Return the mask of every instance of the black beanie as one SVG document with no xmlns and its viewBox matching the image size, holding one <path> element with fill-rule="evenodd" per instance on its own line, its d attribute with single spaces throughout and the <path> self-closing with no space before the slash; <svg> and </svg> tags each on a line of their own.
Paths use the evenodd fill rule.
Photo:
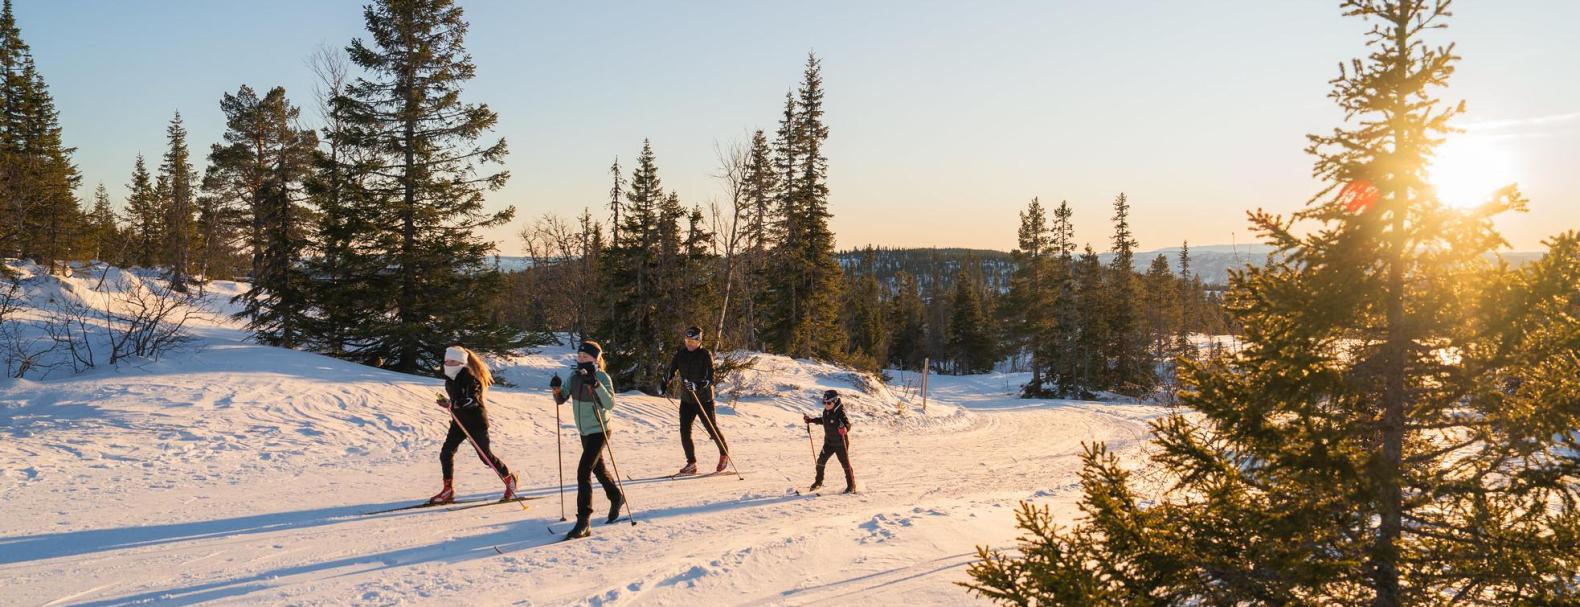
<svg viewBox="0 0 1580 607">
<path fill-rule="evenodd" d="M 684 334 L 686 338 L 700 340 L 703 336 L 703 331 L 700 327 L 692 326 L 685 330 Z"/>
<path fill-rule="evenodd" d="M 596 342 L 590 341 L 583 341 L 578 349 L 579 352 L 588 354 L 590 356 L 597 358 L 601 355 L 601 347 Z"/>
</svg>

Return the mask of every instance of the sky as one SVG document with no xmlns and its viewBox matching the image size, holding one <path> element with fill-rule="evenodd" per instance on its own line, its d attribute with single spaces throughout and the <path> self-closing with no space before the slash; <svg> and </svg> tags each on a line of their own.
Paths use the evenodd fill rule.
<svg viewBox="0 0 1580 607">
<path fill-rule="evenodd" d="M 1317 191 L 1304 137 L 1342 125 L 1343 116 L 1326 96 L 1340 63 L 1365 54 L 1362 22 L 1342 16 L 1337 0 L 885 2 L 540 2 L 461 0 L 471 27 L 465 42 L 478 68 L 463 96 L 494 108 L 508 146 L 509 185 L 487 196 L 490 208 L 516 207 L 516 221 L 485 233 L 505 255 L 520 253 L 519 229 L 545 214 L 573 216 L 589 205 L 604 214 L 612 160 L 633 160 L 645 139 L 651 139 L 664 183 L 691 206 L 722 200 L 717 151 L 774 126 L 786 91 L 798 84 L 808 51 L 821 57 L 826 94 L 831 222 L 840 246 L 1014 248 L 1019 212 L 1034 195 L 1046 203 L 1071 202 L 1078 240 L 1106 250 L 1114 195 L 1126 193 L 1140 248 L 1248 242 L 1246 210 L 1296 211 Z M 66 140 L 83 174 L 82 199 L 101 181 L 121 205 L 136 153 L 157 165 L 170 115 L 180 110 L 199 164 L 224 128 L 218 100 L 244 83 L 260 90 L 281 85 L 315 124 L 308 56 L 322 45 L 340 49 L 364 33 L 361 2 L 337 0 L 210 1 L 14 0 L 18 22 L 56 99 Z M 1572 34 L 1580 3 L 1563 0 L 1460 0 L 1441 40 L 1454 42 L 1462 60 L 1443 97 L 1467 102 L 1465 146 L 1482 152 L 1452 166 L 1480 170 L 1488 157 L 1519 183 L 1531 202 L 1529 212 L 1497 222 L 1514 250 L 1538 250 L 1544 237 L 1580 227 L 1580 171 L 1573 170 L 1580 134 L 1580 50 Z"/>
</svg>

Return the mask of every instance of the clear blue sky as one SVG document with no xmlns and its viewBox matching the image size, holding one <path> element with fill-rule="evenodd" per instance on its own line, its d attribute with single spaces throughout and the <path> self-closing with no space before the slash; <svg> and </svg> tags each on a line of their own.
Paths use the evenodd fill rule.
<svg viewBox="0 0 1580 607">
<path fill-rule="evenodd" d="M 1017 212 L 1033 196 L 1074 205 L 1078 239 L 1105 249 L 1112 196 L 1124 190 L 1134 204 L 1134 228 L 1143 248 L 1247 241 L 1245 209 L 1296 210 L 1315 190 L 1303 136 L 1337 126 L 1340 117 L 1325 96 L 1340 61 L 1363 54 L 1360 22 L 1340 17 L 1337 0 L 924 2 L 534 2 L 461 0 L 472 27 L 466 43 L 479 68 L 466 96 L 494 107 L 510 147 L 511 182 L 489 204 L 517 206 L 518 220 L 489 234 L 507 254 L 519 251 L 514 234 L 528 219 L 548 212 L 568 216 L 603 202 L 612 158 L 633 159 L 643 138 L 652 138 L 664 181 L 690 205 L 718 198 L 715 147 L 773 127 L 785 90 L 795 84 L 809 49 L 824 59 L 833 222 L 840 245 L 1013 247 Z M 178 108 L 186 119 L 195 155 L 202 157 L 224 128 L 217 100 L 244 83 L 260 89 L 282 84 L 310 116 L 312 78 L 304 60 L 320 43 L 341 47 L 362 33 L 361 2 L 314 0 L 256 2 L 77 0 L 16 0 L 16 16 L 58 103 L 68 145 L 76 146 L 85 197 L 102 180 L 120 205 L 135 154 L 160 155 L 166 122 Z M 1573 163 L 1580 140 L 1580 45 L 1574 38 L 1580 3 L 1561 0 L 1460 0 L 1448 35 L 1465 57 L 1448 96 L 1469 100 L 1468 122 L 1508 121 L 1475 132 L 1510 155 L 1533 212 L 1500 223 L 1516 249 L 1535 249 L 1543 236 L 1580 226 L 1580 174 Z"/>
</svg>

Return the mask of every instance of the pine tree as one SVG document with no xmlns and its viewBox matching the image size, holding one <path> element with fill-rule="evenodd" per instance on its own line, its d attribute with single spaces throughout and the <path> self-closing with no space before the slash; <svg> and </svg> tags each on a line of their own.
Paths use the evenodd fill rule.
<svg viewBox="0 0 1580 607">
<path fill-rule="evenodd" d="M 522 344 L 518 333 L 498 324 L 484 308 L 500 285 L 500 276 L 483 263 L 492 244 L 478 237 L 476 230 L 508 222 L 515 209 L 489 212 L 483 208 L 484 192 L 500 189 L 508 179 L 507 171 L 487 172 L 483 165 L 501 162 L 508 150 L 503 139 L 486 144 L 477 141 L 497 124 L 497 115 L 485 105 L 462 102 L 461 86 L 475 76 L 475 67 L 462 44 L 468 26 L 454 0 L 380 0 L 367 6 L 363 14 L 371 40 L 354 39 L 346 52 L 367 75 L 351 83 L 335 101 L 344 125 L 346 150 L 356 161 L 358 188 L 368 199 L 353 206 L 367 228 L 344 253 L 347 265 L 372 274 L 347 278 L 358 283 L 360 299 L 336 298 L 341 305 L 351 305 L 371 319 L 358 329 L 356 356 L 408 374 L 435 367 L 445 346 L 459 340 L 475 351 L 504 352 Z"/>
<path fill-rule="evenodd" d="M 195 212 L 194 185 L 195 176 L 186 141 L 187 135 L 179 112 L 176 112 L 167 129 L 167 149 L 160 170 L 160 179 L 166 187 L 164 202 L 165 219 L 162 231 L 165 237 L 163 242 L 164 260 L 170 267 L 168 276 L 171 289 L 180 292 L 187 290 L 189 257 L 194 238 L 194 216 Z"/>
<path fill-rule="evenodd" d="M 233 212 L 247 219 L 252 281 L 247 291 L 235 299 L 243 305 L 236 317 L 248 319 L 248 328 L 260 343 L 293 348 L 302 345 L 309 322 L 309 287 L 298 265 L 310 244 L 309 210 L 304 204 L 303 182 L 312 166 L 317 140 L 315 133 L 294 127 L 301 112 L 287 100 L 284 88 L 274 87 L 260 99 L 250 87 L 244 85 L 234 94 L 225 94 L 219 104 L 228 121 L 223 143 L 213 145 L 203 187 L 220 203 L 203 213 L 217 218 L 202 220 L 206 241 L 220 233 L 217 225 Z"/>
<path fill-rule="evenodd" d="M 1023 519 L 1025 559 L 993 556 L 972 568 L 976 589 L 1006 604 L 1140 604 L 1555 605 L 1579 602 L 1580 462 L 1574 430 L 1580 422 L 1580 234 L 1571 231 L 1549 240 L 1545 258 L 1516 270 L 1490 257 L 1506 244 L 1491 225 L 1493 216 L 1526 204 L 1512 184 L 1473 210 L 1443 206 L 1425 177 L 1427 161 L 1459 111 L 1433 96 L 1452 72 L 1456 55 L 1431 41 L 1447 16 L 1447 3 L 1382 0 L 1348 0 L 1344 12 L 1367 20 L 1369 55 L 1343 68 L 1330 96 L 1347 112 L 1347 125 L 1309 140 L 1323 190 L 1289 219 L 1258 210 L 1251 223 L 1279 252 L 1266 268 L 1237 272 L 1231 279 L 1230 309 L 1244 329 L 1241 349 L 1233 355 L 1185 364 L 1183 401 L 1195 414 L 1170 416 L 1154 424 L 1157 472 L 1172 481 L 1161 499 L 1144 501 L 1117 458 L 1098 445 L 1089 448 L 1082 475 L 1085 519 L 1073 531 L 1054 530 L 1043 515 Z"/>
</svg>

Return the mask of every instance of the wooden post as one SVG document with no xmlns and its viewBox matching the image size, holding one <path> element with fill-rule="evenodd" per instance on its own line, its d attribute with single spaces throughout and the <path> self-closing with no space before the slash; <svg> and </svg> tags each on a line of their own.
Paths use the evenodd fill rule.
<svg viewBox="0 0 1580 607">
<path fill-rule="evenodd" d="M 923 400 L 922 411 L 924 415 L 927 409 L 928 387 L 928 381 L 930 370 L 930 358 L 924 358 L 924 367 L 922 372 L 921 385 L 921 389 Z"/>
</svg>

